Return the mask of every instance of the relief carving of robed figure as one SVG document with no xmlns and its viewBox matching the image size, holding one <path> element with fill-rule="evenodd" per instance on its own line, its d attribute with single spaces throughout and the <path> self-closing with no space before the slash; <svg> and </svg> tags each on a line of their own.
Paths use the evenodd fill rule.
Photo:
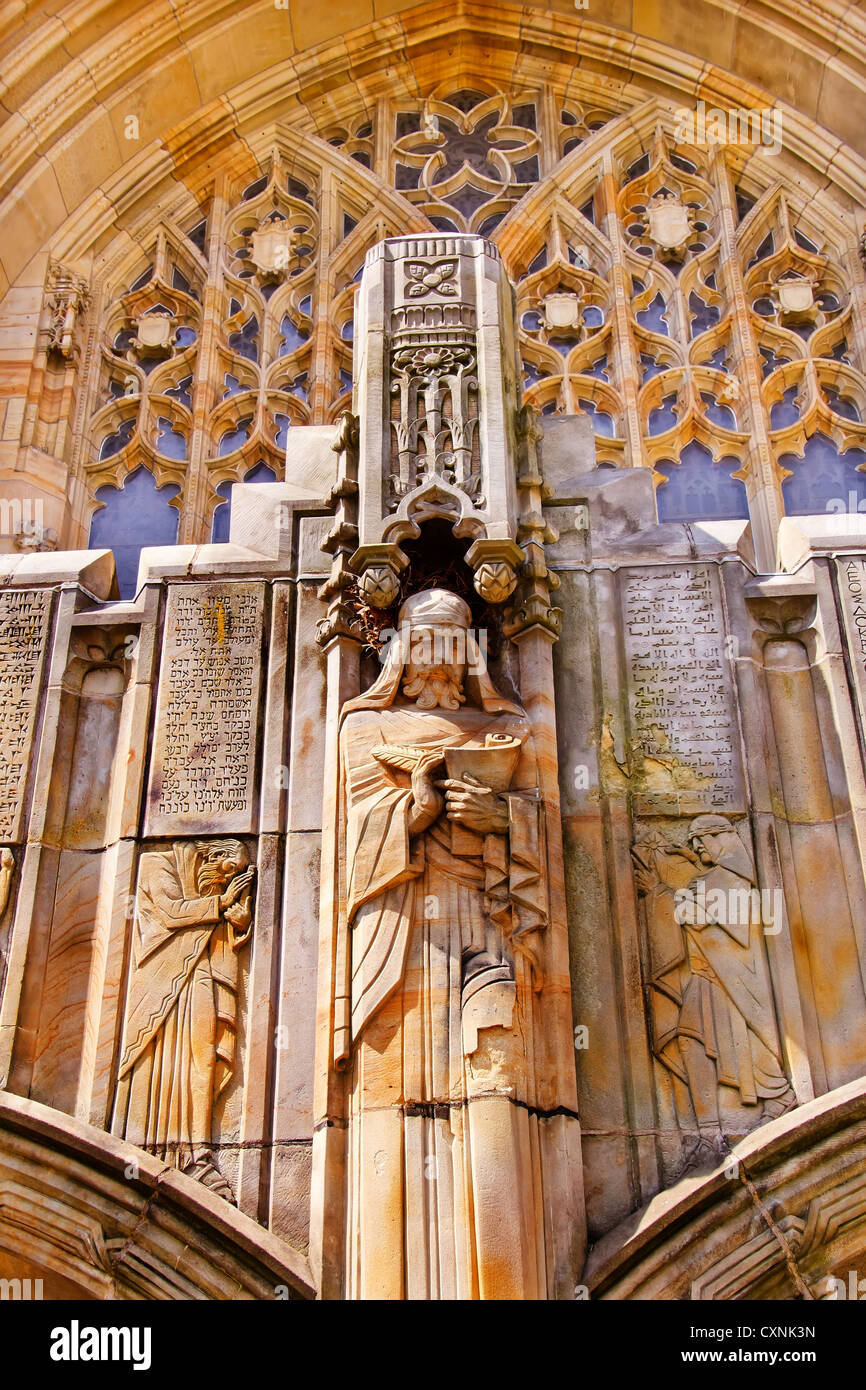
<svg viewBox="0 0 866 1390">
<path fill-rule="evenodd" d="M 144 853 L 141 858 L 136 899 L 132 964 L 113 1130 L 233 1201 L 232 1188 L 219 1170 L 211 1145 L 213 1105 L 230 1081 L 234 1068 L 239 953 L 252 931 L 251 885 L 254 873 L 246 848 L 239 840 L 181 841 L 168 851 Z"/>
<path fill-rule="evenodd" d="M 734 1132 L 776 1117 L 797 1103 L 784 1065 L 763 938 L 768 926 L 762 919 L 751 854 L 733 826 L 722 815 L 706 814 L 694 818 L 688 828 L 688 844 L 674 844 L 655 831 L 644 836 L 634 849 L 637 887 L 645 900 L 650 970 L 650 1008 L 653 1052 L 672 1077 L 679 1127 L 691 1138 L 685 1149 L 689 1158 L 713 1152 L 723 1129 Z"/>
<path fill-rule="evenodd" d="M 340 813 L 349 1008 L 336 1037 L 336 1065 L 350 1067 L 348 1296 L 366 1298 L 504 1298 L 541 1296 L 543 1273 L 537 1248 L 537 1143 L 528 1109 L 532 1099 L 531 1012 L 538 967 L 539 937 L 548 920 L 542 809 L 530 729 L 522 708 L 496 692 L 470 630 L 469 605 L 447 590 L 431 589 L 408 598 L 376 684 L 342 708 L 340 735 Z"/>
</svg>

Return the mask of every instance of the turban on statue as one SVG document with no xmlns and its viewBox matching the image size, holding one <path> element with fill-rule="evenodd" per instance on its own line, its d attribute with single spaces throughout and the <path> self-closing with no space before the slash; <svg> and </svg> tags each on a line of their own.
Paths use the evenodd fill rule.
<svg viewBox="0 0 866 1390">
<path fill-rule="evenodd" d="M 467 689 L 473 703 L 491 713 L 524 714 L 523 708 L 499 695 L 489 676 L 486 661 L 471 631 L 472 613 L 466 601 L 446 589 L 436 588 L 418 592 L 405 600 L 398 613 L 398 629 L 389 642 L 382 670 L 378 678 L 365 693 L 347 701 L 341 710 L 341 719 L 352 710 L 389 708 L 399 691 L 400 682 L 409 654 L 408 632 L 414 627 L 459 628 L 466 631 Z"/>
</svg>

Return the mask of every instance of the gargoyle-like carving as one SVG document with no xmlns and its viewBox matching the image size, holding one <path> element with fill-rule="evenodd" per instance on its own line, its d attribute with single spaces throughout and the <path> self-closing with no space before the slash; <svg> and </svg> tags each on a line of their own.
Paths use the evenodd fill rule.
<svg viewBox="0 0 866 1390">
<path fill-rule="evenodd" d="M 757 893 L 752 855 L 731 823 L 723 816 L 705 813 L 690 822 L 687 844 L 676 844 L 658 832 L 649 832 L 635 844 L 636 883 L 645 901 L 649 964 L 650 1006 L 653 1052 L 672 1077 L 680 1130 L 692 1136 L 687 1157 L 713 1151 L 719 1132 L 732 1127 L 723 1112 L 737 1113 L 742 1129 L 778 1116 L 797 1103 L 784 1066 L 763 939 L 765 930 L 772 929 L 763 896 Z"/>
<path fill-rule="evenodd" d="M 239 840 L 180 841 L 171 850 L 142 854 L 136 899 L 132 965 L 115 1113 L 115 1132 L 199 1180 L 232 1202 L 232 1188 L 219 1170 L 211 1145 L 212 1108 L 234 1073 L 238 954 L 252 933 L 251 890 L 255 869 L 248 866 L 248 851 Z"/>
</svg>

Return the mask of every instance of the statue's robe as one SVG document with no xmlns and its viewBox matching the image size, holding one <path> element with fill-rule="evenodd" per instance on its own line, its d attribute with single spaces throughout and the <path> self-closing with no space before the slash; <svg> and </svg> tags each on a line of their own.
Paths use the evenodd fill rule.
<svg viewBox="0 0 866 1390">
<path fill-rule="evenodd" d="M 722 894 L 726 904 L 749 904 L 753 882 L 720 863 L 698 875 L 704 884 L 704 895 L 696 894 L 697 878 L 689 889 L 697 909 L 695 924 L 677 922 L 677 901 L 672 888 L 658 888 L 646 898 L 653 996 L 652 1011 L 654 1052 L 679 1079 L 690 1084 L 677 1040 L 686 1036 L 698 1041 L 715 1064 L 719 1084 L 735 1088 L 743 1105 L 755 1105 L 760 1101 L 781 1099 L 791 1088 L 783 1066 L 760 921 L 752 921 L 750 908 L 744 909 L 746 920 L 722 921 L 723 913 L 713 911 L 714 894 Z"/>
<path fill-rule="evenodd" d="M 525 717 L 473 709 L 424 711 L 404 702 L 382 709 L 356 710 L 346 716 L 341 729 L 341 796 L 343 801 L 345 902 L 350 942 L 351 1037 L 340 1060 L 350 1062 L 348 1297 L 370 1298 L 501 1298 L 545 1296 L 535 1236 L 540 1224 L 533 1206 L 537 1156 L 532 1077 L 523 1040 L 530 1032 L 532 1003 L 531 946 L 547 915 L 542 819 L 531 739 Z M 371 753 L 383 744 L 436 748 L 482 742 L 489 731 L 523 739 L 520 761 L 507 794 L 508 832 L 478 835 L 440 815 L 425 832 L 410 838 L 410 775 L 382 765 Z M 436 780 L 447 776 L 444 766 L 432 772 Z"/>
<path fill-rule="evenodd" d="M 141 857 L 136 905 L 133 957 L 114 1123 L 115 1132 L 180 1169 L 189 1168 L 210 1145 L 213 1104 L 231 1078 L 234 1062 L 238 960 L 231 946 L 231 927 L 220 919 L 218 895 L 202 896 L 197 892 L 196 873 L 202 855 L 193 844 L 182 842 L 166 853 L 146 853 Z"/>
</svg>

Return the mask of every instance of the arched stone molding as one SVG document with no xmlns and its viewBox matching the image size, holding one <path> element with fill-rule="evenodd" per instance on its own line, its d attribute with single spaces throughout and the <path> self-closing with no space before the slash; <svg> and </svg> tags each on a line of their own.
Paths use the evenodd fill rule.
<svg viewBox="0 0 866 1390">
<path fill-rule="evenodd" d="M 43 1277 L 46 1297 L 169 1300 L 207 1299 L 228 1300 L 310 1299 L 315 1295 L 306 1258 L 199 1183 L 126 1142 L 33 1101 L 2 1092 L 0 1110 L 0 1274 L 14 1278 Z"/>
<path fill-rule="evenodd" d="M 711 1172 L 684 1178 L 606 1235 L 591 1251 L 583 1278 L 591 1299 L 620 1300 L 738 1300 L 847 1298 L 863 1274 L 866 1259 L 866 1083 L 859 1080 L 832 1091 L 767 1124 L 735 1145 Z"/>
</svg>

